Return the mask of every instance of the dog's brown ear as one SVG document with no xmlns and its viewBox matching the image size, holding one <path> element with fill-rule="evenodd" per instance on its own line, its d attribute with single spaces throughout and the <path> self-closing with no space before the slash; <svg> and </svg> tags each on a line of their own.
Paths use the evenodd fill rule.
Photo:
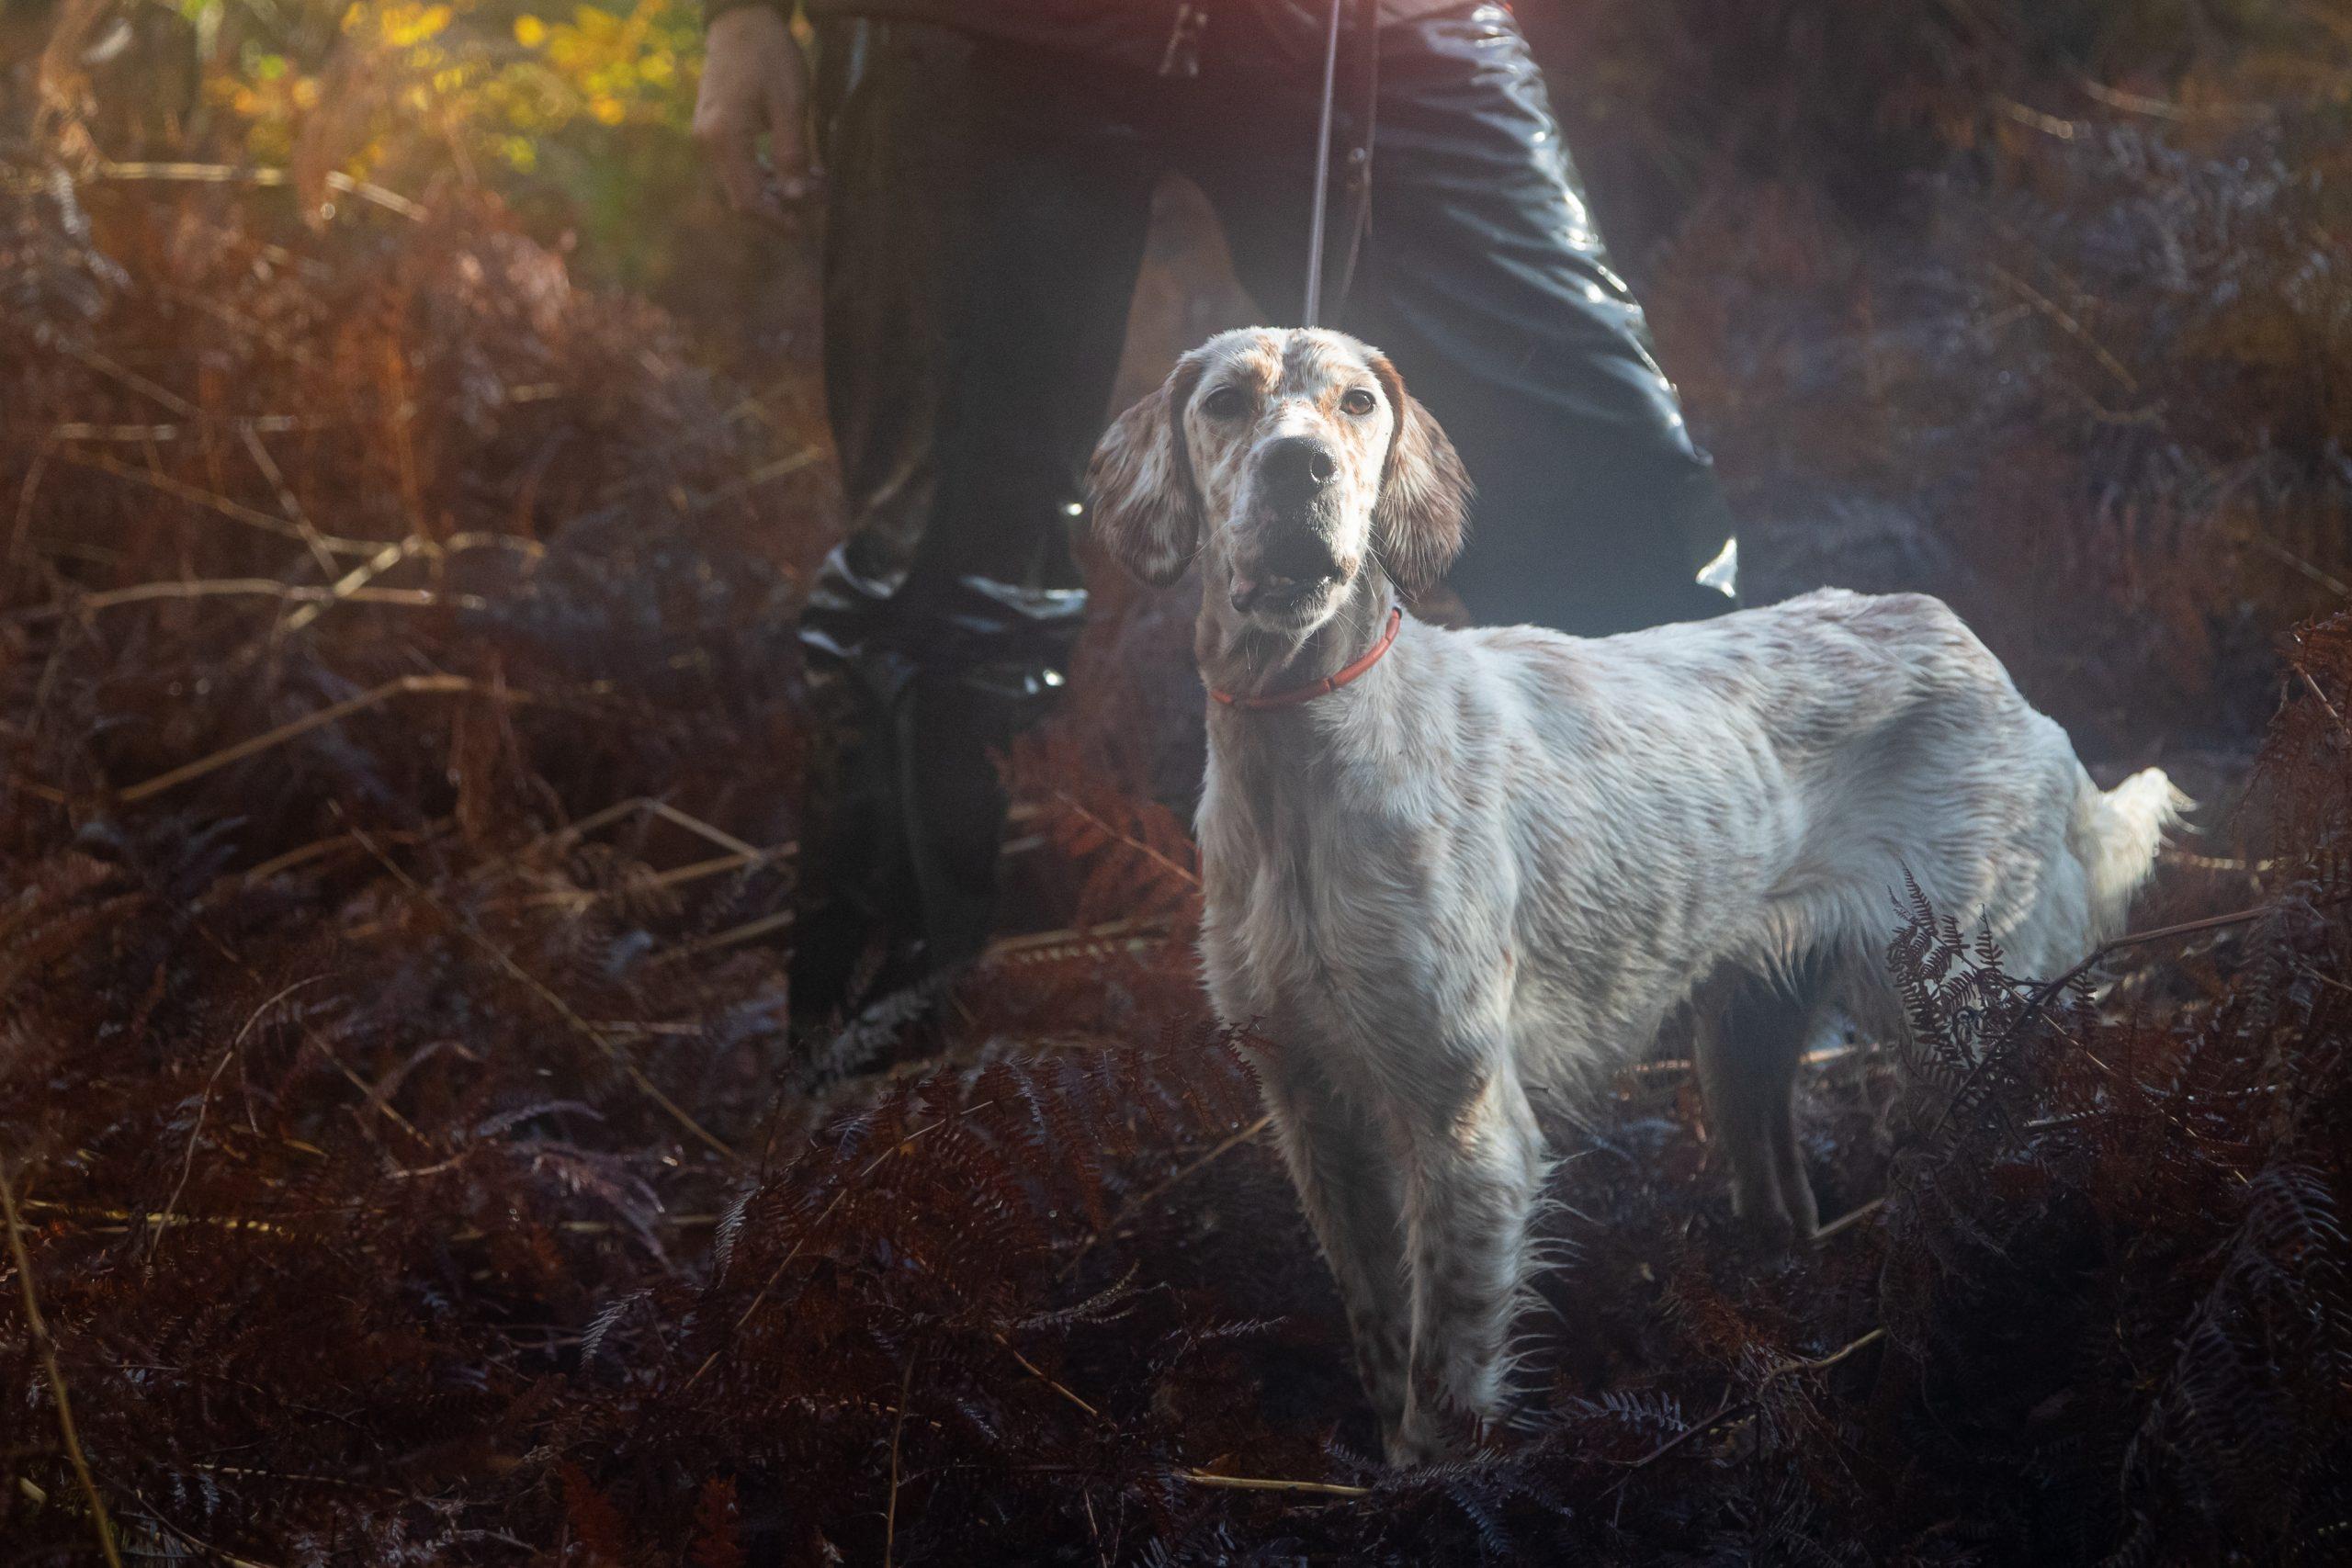
<svg viewBox="0 0 2352 1568">
<path fill-rule="evenodd" d="M 1204 373 L 1204 362 L 1188 356 L 1180 362 L 1161 387 L 1124 412 L 1099 441 L 1086 474 L 1086 489 L 1096 531 L 1114 558 L 1134 574 L 1158 587 L 1180 578 L 1199 547 L 1204 513 L 1183 430 L 1184 411 Z"/>
<path fill-rule="evenodd" d="M 1410 595 L 1433 588 L 1459 554 L 1465 540 L 1473 485 L 1452 443 L 1424 406 L 1406 391 L 1400 376 L 1385 357 L 1374 356 L 1371 365 L 1396 415 L 1373 517 L 1374 545 L 1391 579 Z"/>
</svg>

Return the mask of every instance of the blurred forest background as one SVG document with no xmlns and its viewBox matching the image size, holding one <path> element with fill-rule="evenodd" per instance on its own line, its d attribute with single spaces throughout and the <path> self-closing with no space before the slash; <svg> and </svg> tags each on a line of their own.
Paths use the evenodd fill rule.
<svg viewBox="0 0 2352 1568">
<path fill-rule="evenodd" d="M 0 1271 L 0 1561 L 642 1562 L 2321 1562 L 2352 1552 L 2352 5 L 2321 0 L 1522 0 L 1571 144 L 1734 500 L 1752 599 L 1827 582 L 1948 597 L 2108 780 L 2158 761 L 2204 803 L 2099 995 L 2026 987 L 1924 909 L 1894 953 L 1919 1037 L 1816 1052 L 1804 1129 L 1826 1212 L 1856 1217 L 1792 1261 L 1744 1252 L 1687 1066 L 1669 1046 L 1591 1108 L 1559 1107 L 1556 1247 L 1521 1429 L 1439 1471 L 1383 1472 L 1325 1281 L 1238 1058 L 1205 1020 L 1187 945 L 1197 906 L 1181 798 L 1199 726 L 1182 596 L 1146 598 L 1107 574 L 1065 716 L 1014 757 L 1013 921 L 943 1010 L 796 1048 L 783 1027 L 802 696 L 790 616 L 839 520 L 816 384 L 815 220 L 770 231 L 725 213 L 686 131 L 701 45 L 695 6 L 0 0 L 0 1180 L 9 1247 Z M 1169 188 L 1136 302 L 1125 392 L 1214 329 L 1250 319 L 1198 199 Z"/>
</svg>

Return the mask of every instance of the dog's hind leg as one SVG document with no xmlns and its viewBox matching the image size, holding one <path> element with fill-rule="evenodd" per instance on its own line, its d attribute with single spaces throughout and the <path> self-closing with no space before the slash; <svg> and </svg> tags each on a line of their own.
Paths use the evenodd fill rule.
<svg viewBox="0 0 2352 1568">
<path fill-rule="evenodd" d="M 1725 1147 L 1732 1167 L 1735 1212 L 1775 1244 L 1810 1237 L 1818 1227 L 1817 1210 L 1795 1136 L 1793 1099 L 1796 1072 L 1820 1008 L 1819 977 L 1808 964 L 1786 983 L 1736 972 L 1719 976 L 1704 988 L 1697 1002 L 1694 1052 L 1710 1124 Z"/>
<path fill-rule="evenodd" d="M 1310 1061 L 1279 1058 L 1261 1063 L 1261 1078 L 1286 1164 L 1339 1288 L 1358 1365 L 1385 1443 L 1393 1443 L 1405 1412 L 1409 1304 L 1407 1293 L 1398 1159 L 1395 1138 L 1363 1107 L 1342 1099 Z"/>
<path fill-rule="evenodd" d="M 1507 1062 L 1499 1062 L 1441 1122 L 1420 1107 L 1410 1128 L 1406 1206 L 1412 1292 L 1411 1376 L 1404 1425 L 1388 1448 L 1392 1462 L 1426 1462 L 1448 1452 L 1450 1416 L 1456 1413 L 1483 1420 L 1500 1416 L 1510 1337 L 1527 1264 L 1530 1224 L 1545 1169 L 1542 1135 L 1516 1072 Z"/>
</svg>

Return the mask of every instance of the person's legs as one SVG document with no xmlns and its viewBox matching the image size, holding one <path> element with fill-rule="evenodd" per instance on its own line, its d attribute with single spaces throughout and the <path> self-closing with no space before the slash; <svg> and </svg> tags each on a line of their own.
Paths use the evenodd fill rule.
<svg viewBox="0 0 2352 1568">
<path fill-rule="evenodd" d="M 817 716 L 807 775 L 792 992 L 795 1017 L 812 1022 L 842 1011 L 878 960 L 875 987 L 893 986 L 970 956 L 986 938 L 1005 804 L 990 755 L 1037 716 L 1056 688 L 1084 605 L 1067 546 L 1081 471 L 1111 386 L 1148 214 L 1152 170 L 1102 89 L 1037 52 L 919 24 L 828 25 L 820 38 L 819 120 L 833 184 L 825 251 L 825 365 L 828 402 L 849 507 L 849 533 L 814 583 L 800 626 Z"/>
<path fill-rule="evenodd" d="M 1733 602 L 1693 580 L 1732 532 L 1708 462 L 1691 442 L 1673 387 L 1656 364 L 1643 311 L 1608 263 L 1533 59 L 1510 14 L 1498 5 L 1469 6 L 1381 30 L 1370 228 L 1352 287 L 1343 300 L 1333 296 L 1345 265 L 1346 212 L 1336 182 L 1326 275 L 1327 321 L 1382 347 L 1453 439 L 1479 491 L 1468 548 L 1448 579 L 1479 622 L 1530 621 L 1592 636 L 1717 613 Z M 1225 219 L 1242 283 L 1282 325 L 1301 309 L 1316 85 L 1294 73 L 1282 109 L 1244 140 L 1211 133 L 1201 181 Z M 1342 113 L 1361 96 L 1342 76 Z"/>
</svg>

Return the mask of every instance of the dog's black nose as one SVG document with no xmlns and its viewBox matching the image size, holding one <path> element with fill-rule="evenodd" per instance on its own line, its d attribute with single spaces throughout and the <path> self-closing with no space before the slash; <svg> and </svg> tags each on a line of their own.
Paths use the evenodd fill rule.
<svg viewBox="0 0 2352 1568">
<path fill-rule="evenodd" d="M 1305 435 L 1283 438 L 1268 447 L 1261 460 L 1263 476 L 1276 501 L 1302 502 L 1313 500 L 1337 474 L 1337 457 L 1329 446 L 1320 441 Z"/>
</svg>

